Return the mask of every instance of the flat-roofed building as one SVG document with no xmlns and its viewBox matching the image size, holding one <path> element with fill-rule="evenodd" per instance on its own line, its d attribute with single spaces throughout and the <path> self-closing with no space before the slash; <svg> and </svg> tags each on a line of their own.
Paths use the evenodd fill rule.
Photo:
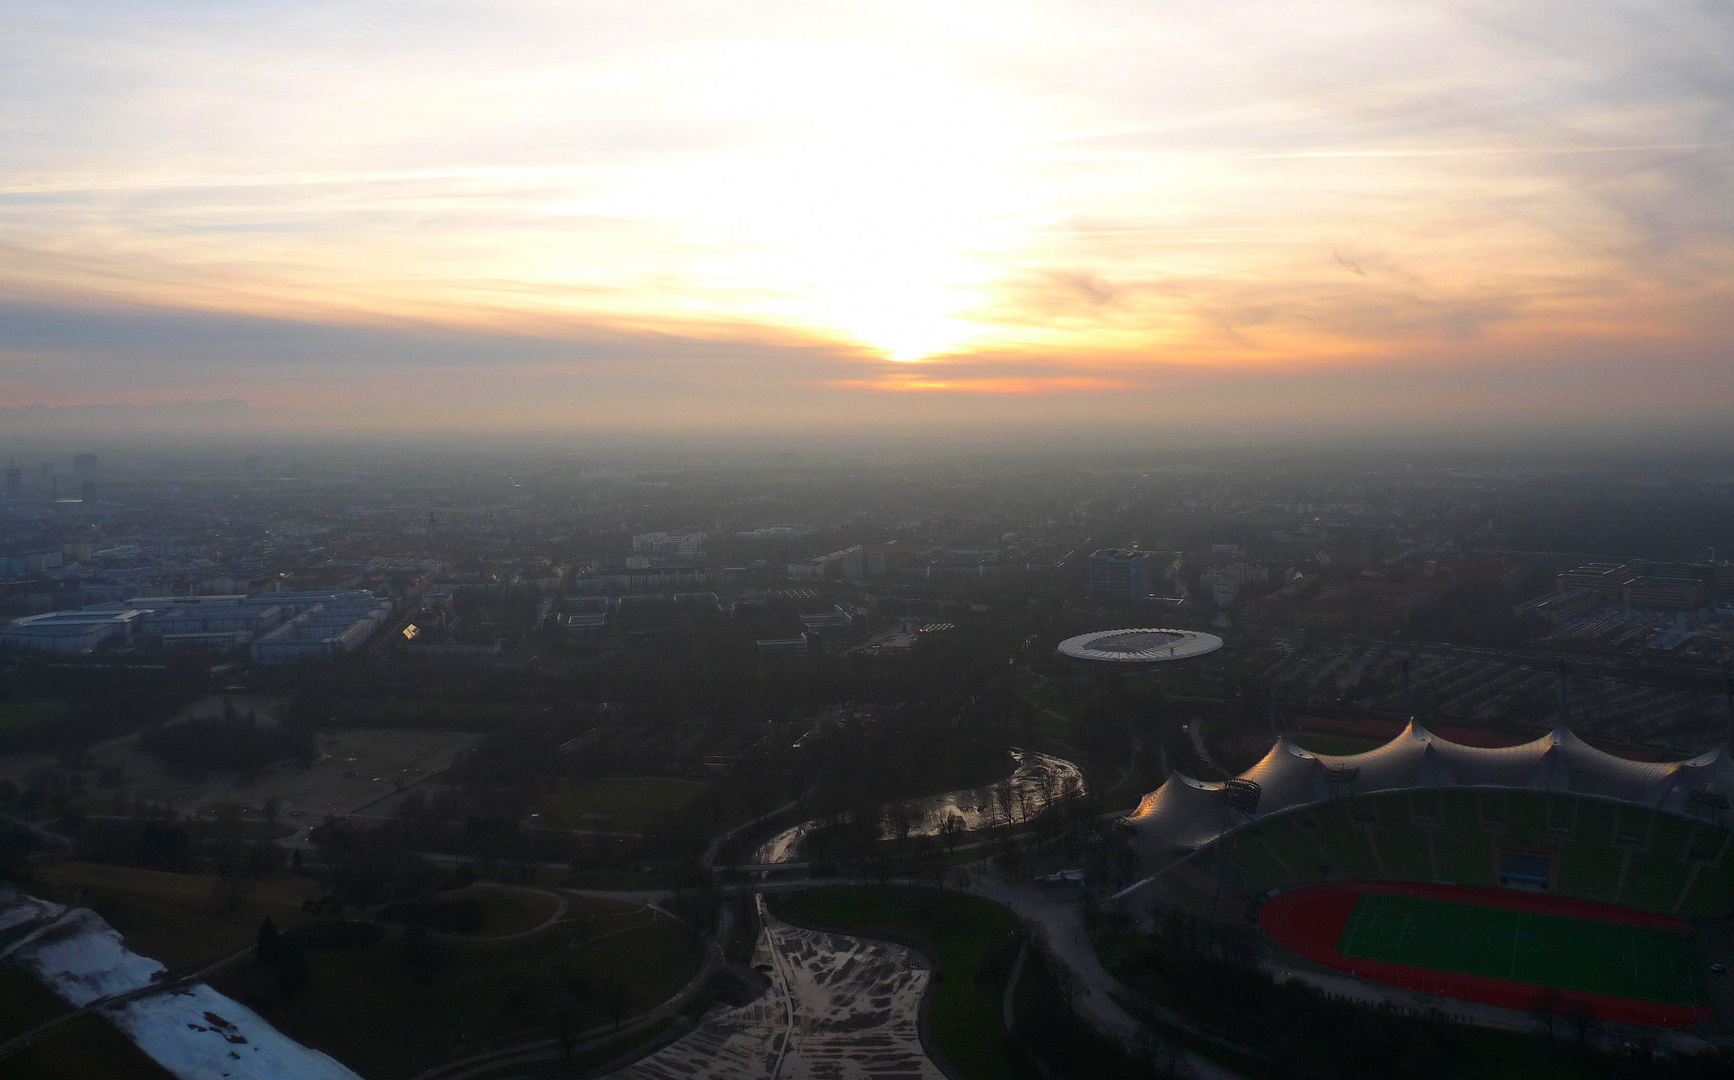
<svg viewBox="0 0 1734 1080">
<path fill-rule="evenodd" d="M 275 604 L 255 604 L 242 601 L 223 603 L 191 603 L 148 612 L 142 622 L 141 632 L 144 636 L 161 639 L 164 646 L 199 647 L 225 647 L 246 642 L 278 625 L 286 615 L 285 607 Z"/>
<path fill-rule="evenodd" d="M 303 608 L 293 618 L 251 642 L 255 662 L 271 664 L 315 658 L 331 658 L 359 649 L 391 616 L 391 604 L 361 591 L 325 593 L 323 601 L 308 603 L 314 597 L 300 593 L 264 595 L 286 596 L 292 605 Z"/>
<path fill-rule="evenodd" d="M 1585 589 L 1616 603 L 1621 602 L 1624 586 L 1638 576 L 1627 564 L 1603 563 L 1589 563 L 1556 575 L 1556 592 L 1565 593 L 1578 589 Z"/>
<path fill-rule="evenodd" d="M 788 638 L 772 639 L 762 639 L 755 641 L 760 659 L 804 657 L 808 654 L 808 640 L 805 635 Z"/>
<path fill-rule="evenodd" d="M 1622 601 L 1627 608 L 1641 608 L 1675 610 L 1688 610 L 1703 607 L 1707 600 L 1707 590 L 1703 581 L 1695 578 L 1645 576 L 1634 579 L 1623 586 Z"/>
<path fill-rule="evenodd" d="M 1514 610 L 1516 617 L 1534 616 L 1554 627 L 1602 607 L 1609 603 L 1605 597 L 1591 590 L 1575 589 L 1569 592 L 1549 594 L 1517 606 Z"/>
<path fill-rule="evenodd" d="M 799 619 L 805 631 L 816 632 L 831 630 L 848 630 L 853 624 L 853 617 L 841 607 L 837 606 L 830 612 L 799 615 Z"/>
<path fill-rule="evenodd" d="M 107 643 L 126 644 L 132 641 L 143 611 L 127 610 L 87 610 L 57 611 L 22 617 L 0 627 L 0 643 L 26 649 L 75 654 L 88 653 Z"/>
</svg>

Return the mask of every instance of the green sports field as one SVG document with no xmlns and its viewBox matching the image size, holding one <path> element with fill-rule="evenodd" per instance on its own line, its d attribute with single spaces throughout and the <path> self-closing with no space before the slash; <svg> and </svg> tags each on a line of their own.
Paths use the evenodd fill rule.
<svg viewBox="0 0 1734 1080">
<path fill-rule="evenodd" d="M 1688 934 L 1667 930 L 1398 895 L 1364 893 L 1359 896 L 1336 948 L 1344 956 L 1559 988 L 1563 990 L 1686 1006 L 1705 1003 L 1705 988 L 1691 953 Z"/>
</svg>

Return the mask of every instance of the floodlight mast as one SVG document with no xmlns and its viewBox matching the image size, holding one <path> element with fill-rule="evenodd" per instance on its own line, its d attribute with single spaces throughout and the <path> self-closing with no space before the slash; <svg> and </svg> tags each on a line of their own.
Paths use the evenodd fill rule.
<svg viewBox="0 0 1734 1080">
<path fill-rule="evenodd" d="M 1726 726 L 1724 750 L 1728 753 L 1734 754 L 1734 674 L 1725 674 L 1724 691 Z"/>
<path fill-rule="evenodd" d="M 1262 794 L 1262 788 L 1257 782 L 1243 779 L 1232 779 L 1225 782 L 1221 790 L 1224 801 L 1230 809 L 1246 814 L 1249 818 L 1256 814 Z"/>
<path fill-rule="evenodd" d="M 1688 798 L 1695 807 L 1707 812 L 1707 816 L 1719 826 L 1723 823 L 1723 816 L 1730 807 L 1730 801 L 1726 796 L 1707 787 L 1689 791 Z"/>
<path fill-rule="evenodd" d="M 1352 794 L 1351 787 L 1359 777 L 1361 769 L 1357 766 L 1335 767 L 1327 766 L 1324 771 L 1324 778 L 1334 798 L 1341 792 L 1341 797 L 1346 798 Z"/>
</svg>

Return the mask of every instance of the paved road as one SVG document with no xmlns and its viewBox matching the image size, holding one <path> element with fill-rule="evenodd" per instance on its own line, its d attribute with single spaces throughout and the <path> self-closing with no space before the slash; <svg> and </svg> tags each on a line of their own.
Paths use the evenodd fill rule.
<svg viewBox="0 0 1734 1080">
<path fill-rule="evenodd" d="M 976 874 L 966 884 L 967 890 L 1006 906 L 1027 923 L 1042 928 L 1053 956 L 1076 977 L 1072 1004 L 1082 1018 L 1103 1035 L 1125 1047 L 1140 1044 L 1147 1026 L 1124 1009 L 1116 998 L 1130 993 L 1101 966 L 1081 917 L 1081 904 L 1057 899 L 1030 885 L 1014 885 Z M 1200 1080 L 1238 1080 L 1240 1075 L 1190 1050 L 1184 1056 Z"/>
</svg>

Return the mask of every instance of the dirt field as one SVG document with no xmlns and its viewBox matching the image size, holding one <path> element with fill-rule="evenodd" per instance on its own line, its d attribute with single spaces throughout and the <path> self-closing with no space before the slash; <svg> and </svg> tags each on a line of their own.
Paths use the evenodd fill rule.
<svg viewBox="0 0 1734 1080">
<path fill-rule="evenodd" d="M 129 796 L 155 802 L 166 802 L 183 812 L 208 811 L 227 804 L 259 810 L 270 798 L 279 800 L 281 814 L 288 819 L 299 816 L 321 819 L 327 814 L 344 815 L 385 800 L 400 790 L 448 768 L 454 759 L 480 739 L 479 735 L 438 730 L 362 729 L 319 734 L 320 761 L 306 770 L 285 762 L 271 767 L 253 780 L 243 780 L 230 773 L 213 773 L 201 780 L 172 776 L 157 759 L 139 751 L 131 738 L 106 745 L 93 753 L 98 766 L 118 766 L 132 782 Z"/>
<path fill-rule="evenodd" d="M 229 694 L 206 696 L 177 715 L 171 723 L 197 719 L 221 719 L 227 716 L 242 719 L 250 717 L 263 726 L 276 726 L 283 709 L 288 705 L 290 698 L 282 696 Z"/>
</svg>

